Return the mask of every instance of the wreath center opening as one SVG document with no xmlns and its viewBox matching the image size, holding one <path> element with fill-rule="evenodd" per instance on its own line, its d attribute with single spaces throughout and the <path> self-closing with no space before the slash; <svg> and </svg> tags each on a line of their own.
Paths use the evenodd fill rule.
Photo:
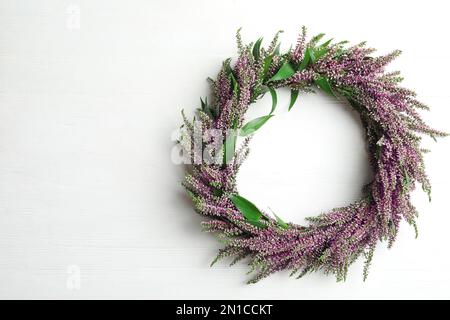
<svg viewBox="0 0 450 320">
<path fill-rule="evenodd" d="M 301 223 L 304 217 L 318 214 L 334 208 L 347 205 L 359 199 L 362 195 L 361 191 L 363 186 L 372 180 L 372 171 L 367 154 L 365 133 L 358 115 L 347 103 L 319 92 L 315 94 L 302 94 L 295 109 L 288 113 L 280 108 L 276 117 L 255 134 L 251 142 L 251 153 L 241 168 L 238 177 L 239 192 L 244 194 L 262 209 L 269 208 L 276 212 L 280 212 L 286 220 Z M 253 118 L 257 114 L 265 111 L 271 98 L 265 97 L 249 108 L 247 118 Z M 279 94 L 280 106 L 289 102 L 289 91 L 280 89 Z"/>
</svg>

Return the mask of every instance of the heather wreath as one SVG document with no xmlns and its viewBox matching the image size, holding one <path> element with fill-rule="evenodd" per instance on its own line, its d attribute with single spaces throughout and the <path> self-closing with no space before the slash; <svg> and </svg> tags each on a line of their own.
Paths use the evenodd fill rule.
<svg viewBox="0 0 450 320">
<path fill-rule="evenodd" d="M 425 171 L 423 154 L 429 151 L 420 147 L 422 136 L 441 137 L 447 134 L 431 128 L 423 121 L 417 109 L 429 110 L 427 106 L 417 100 L 414 92 L 400 86 L 401 78 L 399 72 L 386 72 L 385 67 L 401 53 L 396 51 L 383 56 L 373 56 L 375 50 L 362 43 L 349 47 L 346 42 L 321 41 L 324 35 L 320 34 L 307 41 L 305 27 L 295 46 L 285 53 L 280 52 L 279 31 L 267 47 L 262 47 L 262 38 L 247 45 L 243 44 L 239 30 L 237 34 L 238 57 L 233 66 L 230 59 L 225 60 L 216 80 L 209 79 L 212 86 L 212 99 L 203 99 L 193 122 L 184 115 L 183 133 L 179 142 L 190 161 L 183 184 L 194 203 L 196 211 L 209 219 L 201 223 L 206 231 L 217 233 L 225 244 L 214 261 L 226 257 L 233 257 L 232 264 L 248 257 L 251 272 L 256 272 L 248 283 L 253 283 L 277 271 L 288 270 L 299 278 L 309 272 L 320 270 L 334 274 L 338 281 L 345 280 L 349 266 L 360 256 L 365 257 L 364 276 L 365 280 L 375 247 L 379 241 L 387 241 L 390 248 L 394 242 L 402 220 L 407 221 L 417 232 L 416 221 L 418 214 L 410 199 L 410 193 L 418 182 L 431 199 L 431 187 Z M 239 169 L 249 153 L 249 144 L 252 134 L 273 117 L 277 104 L 277 88 L 288 87 L 291 92 L 289 111 L 294 106 L 300 92 L 312 92 L 316 89 L 322 90 L 338 99 L 347 101 L 359 113 L 362 125 L 366 133 L 368 156 L 373 172 L 373 180 L 363 187 L 361 199 L 355 203 L 309 218 L 306 226 L 285 222 L 275 214 L 266 213 L 237 192 L 236 177 Z M 270 114 L 245 122 L 245 116 L 248 106 L 267 93 L 273 98 Z M 218 148 L 208 148 L 209 143 L 217 145 L 217 134 L 205 134 L 208 132 L 219 132 Z M 245 137 L 238 147 L 237 136 Z M 205 157 L 216 161 L 204 161 Z"/>
</svg>

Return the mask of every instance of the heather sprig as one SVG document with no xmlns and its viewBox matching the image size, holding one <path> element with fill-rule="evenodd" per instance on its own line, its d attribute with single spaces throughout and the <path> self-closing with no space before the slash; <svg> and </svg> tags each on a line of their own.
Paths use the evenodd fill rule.
<svg viewBox="0 0 450 320">
<path fill-rule="evenodd" d="M 428 110 L 427 106 L 418 101 L 414 92 L 400 86 L 402 79 L 399 72 L 386 72 L 385 67 L 400 54 L 398 50 L 383 56 L 373 56 L 375 50 L 362 43 L 349 47 L 345 41 L 336 43 L 320 34 L 307 40 L 305 27 L 303 29 L 295 47 L 284 53 L 280 52 L 279 31 L 266 48 L 262 37 L 250 45 L 244 44 L 238 30 L 237 37 L 239 55 L 233 66 L 230 59 L 225 60 L 216 80 L 209 79 L 212 86 L 212 99 L 202 99 L 197 118 L 202 132 L 213 130 L 220 132 L 220 150 L 207 150 L 210 156 L 220 160 L 215 162 L 193 161 L 183 183 L 194 203 L 196 211 L 210 219 L 201 223 L 206 231 L 218 233 L 225 243 L 214 262 L 221 258 L 233 256 L 233 264 L 242 259 L 249 258 L 249 265 L 256 274 L 248 283 L 254 283 L 277 271 L 286 270 L 299 277 L 313 271 L 322 270 L 327 274 L 334 274 L 338 281 L 346 279 L 349 266 L 360 256 L 365 256 L 364 279 L 366 279 L 377 243 L 386 240 L 391 247 L 399 231 L 400 221 L 405 220 L 417 230 L 416 219 L 418 214 L 410 199 L 410 193 L 414 190 L 416 182 L 422 185 L 423 190 L 430 196 L 431 186 L 425 171 L 423 154 L 428 151 L 420 146 L 421 136 L 428 135 L 434 139 L 448 134 L 429 127 L 419 115 L 418 110 Z M 370 163 L 373 170 L 373 180 L 363 188 L 361 200 L 308 219 L 308 226 L 284 222 L 280 217 L 268 215 L 239 193 L 236 184 L 236 177 L 240 166 L 248 155 L 251 135 L 273 118 L 277 103 L 276 88 L 288 87 L 292 90 L 289 111 L 293 108 L 300 92 L 309 92 L 319 89 L 339 99 L 345 99 L 359 114 L 366 133 Z M 196 147 L 196 125 L 183 115 L 185 132 L 180 142 L 191 160 L 201 159 L 206 151 L 204 146 Z M 266 115 L 246 122 L 245 115 L 249 105 L 262 97 L 269 92 L 272 98 L 271 112 Z M 212 135 L 200 137 L 202 143 L 212 143 Z M 241 146 L 237 146 L 237 134 L 246 137 Z"/>
</svg>

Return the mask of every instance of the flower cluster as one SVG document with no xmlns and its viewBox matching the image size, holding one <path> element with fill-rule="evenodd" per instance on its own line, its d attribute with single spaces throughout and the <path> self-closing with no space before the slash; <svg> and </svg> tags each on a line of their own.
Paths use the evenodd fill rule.
<svg viewBox="0 0 450 320">
<path fill-rule="evenodd" d="M 216 258 L 233 257 L 233 263 L 248 257 L 251 268 L 257 274 L 248 282 L 253 283 L 277 271 L 286 269 L 299 277 L 311 271 L 322 270 L 326 273 L 333 273 L 339 281 L 345 279 L 349 265 L 362 255 L 366 260 L 364 275 L 365 279 L 377 242 L 387 240 L 390 247 L 396 238 L 401 220 L 405 220 L 416 228 L 417 211 L 410 201 L 410 193 L 418 182 L 430 196 L 431 186 L 425 172 L 423 153 L 428 151 L 420 148 L 421 134 L 430 135 L 433 139 L 447 135 L 431 128 L 422 120 L 416 109 L 429 109 L 415 98 L 415 93 L 398 85 L 402 80 L 398 72 L 385 73 L 385 67 L 401 53 L 397 50 L 385 56 L 373 57 L 374 49 L 367 48 L 364 43 L 349 47 L 345 42 L 333 43 L 329 40 L 322 43 L 323 33 L 308 40 L 304 27 L 296 45 L 286 53 L 281 53 L 277 34 L 267 48 L 261 47 L 262 39 L 244 46 L 238 31 L 237 38 L 239 56 L 233 67 L 230 58 L 224 62 L 216 80 L 210 80 L 213 91 L 211 104 L 205 99 L 197 113 L 201 131 L 218 130 L 224 133 L 221 148 L 210 151 L 211 155 L 224 161 L 212 163 L 193 161 L 183 182 L 199 213 L 210 218 L 202 223 L 205 230 L 218 233 L 226 243 Z M 272 117 L 276 104 L 276 89 L 280 87 L 289 87 L 291 91 L 291 109 L 300 92 L 310 92 L 318 88 L 340 99 L 346 99 L 359 114 L 367 137 L 369 157 L 374 174 L 371 182 L 363 188 L 362 199 L 343 208 L 336 208 L 317 217 L 308 218 L 308 226 L 283 222 L 280 217 L 273 218 L 239 195 L 236 184 L 236 176 L 249 151 L 248 147 L 251 135 Z M 273 103 L 271 114 L 243 123 L 248 106 L 267 93 L 271 94 Z M 188 120 L 183 113 L 185 133 L 180 141 L 192 159 L 201 159 L 204 148 L 191 148 L 195 141 L 195 123 Z M 246 137 L 240 148 L 236 147 L 236 138 L 239 134 Z M 211 142 L 211 136 L 203 135 L 199 138 L 206 144 Z"/>
</svg>

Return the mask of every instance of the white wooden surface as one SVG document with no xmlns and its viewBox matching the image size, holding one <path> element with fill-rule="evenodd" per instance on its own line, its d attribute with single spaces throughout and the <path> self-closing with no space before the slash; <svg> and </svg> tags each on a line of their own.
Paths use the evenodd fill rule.
<svg viewBox="0 0 450 320">
<path fill-rule="evenodd" d="M 263 34 L 267 40 L 279 29 L 284 29 L 283 50 L 293 43 L 302 23 L 313 33 L 325 32 L 335 38 L 357 42 L 366 40 L 383 53 L 399 48 L 405 52 L 393 67 L 401 69 L 406 78 L 405 85 L 418 90 L 420 98 L 433 107 L 424 117 L 437 128 L 450 131 L 448 102 L 449 46 L 446 33 L 450 26 L 444 1 L 411 2 L 395 1 L 375 1 L 370 5 L 355 1 L 215 1 L 21 0 L 0 0 L 0 298 L 287 298 L 300 299 L 323 298 L 450 298 L 449 219 L 448 203 L 450 139 L 424 142 L 433 151 L 426 159 L 433 186 L 433 200 L 430 204 L 423 193 L 414 194 L 414 202 L 422 214 L 419 220 L 420 236 L 415 240 L 411 229 L 405 224 L 393 249 L 380 245 L 374 259 L 369 280 L 362 283 L 362 262 L 352 266 L 347 283 L 338 283 L 318 273 L 295 282 L 282 272 L 254 286 L 245 285 L 247 267 L 243 263 L 229 269 L 225 261 L 210 269 L 209 263 L 220 246 L 213 237 L 200 231 L 200 218 L 194 213 L 181 188 L 182 168 L 171 162 L 172 132 L 179 126 L 181 107 L 190 112 L 197 106 L 199 97 L 208 94 L 207 76 L 215 76 L 222 60 L 235 54 L 234 33 L 242 26 L 244 41 L 252 41 Z M 288 220 L 301 222 L 303 218 L 357 199 L 362 184 L 370 178 L 359 120 L 347 108 L 322 95 L 301 97 L 292 112 L 287 113 L 288 98 L 285 91 L 280 98 L 277 116 L 258 133 L 253 142 L 252 152 L 240 175 L 241 192 L 264 208 L 269 206 Z M 270 103 L 269 98 L 251 108 L 254 115 L 266 112 Z"/>
</svg>

